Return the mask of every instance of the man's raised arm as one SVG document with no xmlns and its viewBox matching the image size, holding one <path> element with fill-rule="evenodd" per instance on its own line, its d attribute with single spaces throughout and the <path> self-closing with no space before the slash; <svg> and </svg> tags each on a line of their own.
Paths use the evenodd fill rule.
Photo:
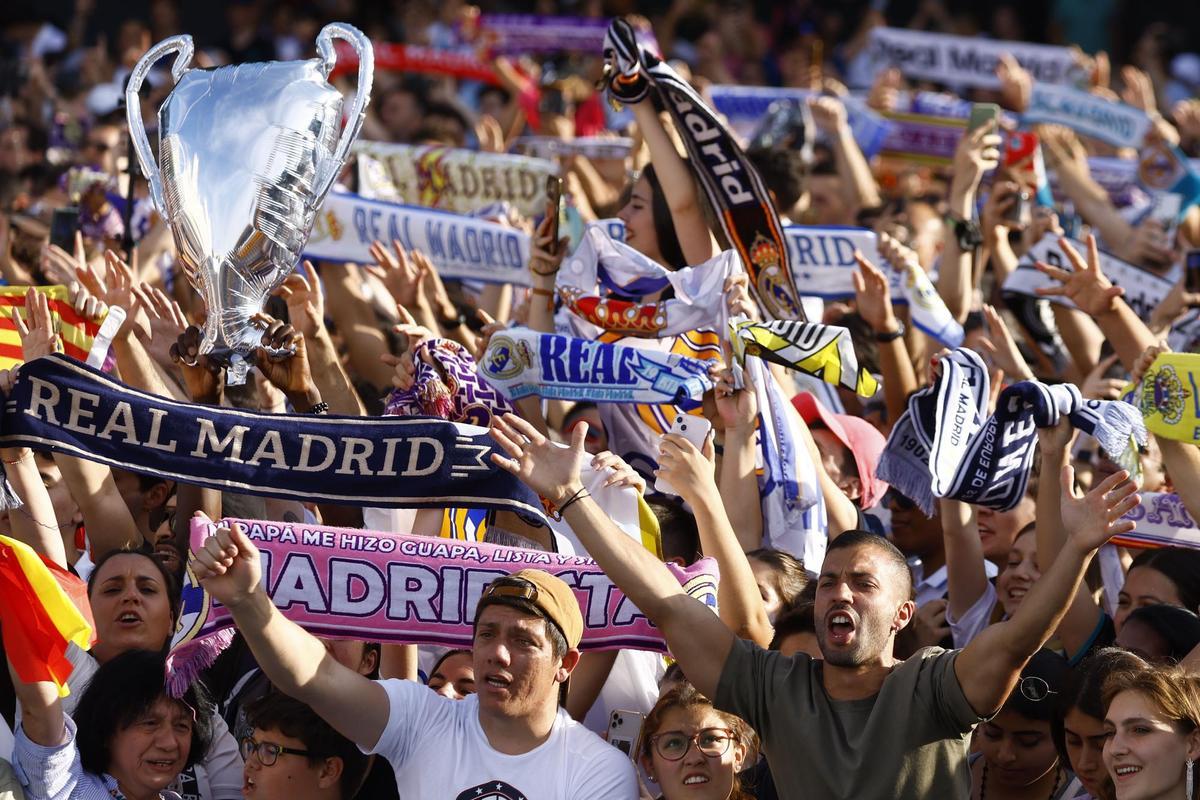
<svg viewBox="0 0 1200 800">
<path fill-rule="evenodd" d="M 284 693 L 309 705 L 334 728 L 360 746 L 371 750 L 377 744 L 388 722 L 390 705 L 386 690 L 380 685 L 338 663 L 319 640 L 288 619 L 275 607 L 262 584 L 262 571 L 259 551 L 239 526 L 219 528 L 192 558 L 191 565 L 207 592 L 228 608 L 264 674 Z"/>
<path fill-rule="evenodd" d="M 589 554 L 638 609 L 663 631 L 667 644 L 690 681 L 706 696 L 714 697 L 724 663 L 734 642 L 734 635 L 708 607 L 687 595 L 667 567 L 638 543 L 622 532 L 584 490 L 579 476 L 584 454 L 585 423 L 574 428 L 570 448 L 555 444 L 538 432 L 534 426 L 510 413 L 493 423 L 492 435 L 511 458 L 493 454 L 493 460 L 557 506 Z"/>
<path fill-rule="evenodd" d="M 1136 486 L 1124 470 L 1110 476 L 1081 498 L 1074 493 L 1074 468 L 1064 466 L 1061 475 L 1063 494 L 1061 502 L 1062 520 L 1071 534 L 1048 569 L 1043 573 L 1010 619 L 986 628 L 959 655 L 955 663 L 956 675 L 972 708 L 983 717 L 994 713 L 1004 703 L 1028 660 L 1043 645 L 1060 623 L 1069 606 L 1089 562 L 1096 550 L 1113 536 L 1133 529 L 1134 522 L 1121 518 L 1140 502 Z M 1048 474 L 1042 480 L 1053 479 Z"/>
</svg>

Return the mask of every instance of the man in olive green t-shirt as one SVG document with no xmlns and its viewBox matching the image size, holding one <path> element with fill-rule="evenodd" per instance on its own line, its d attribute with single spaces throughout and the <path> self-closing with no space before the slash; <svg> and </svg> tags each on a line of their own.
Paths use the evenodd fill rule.
<svg viewBox="0 0 1200 800">
<path fill-rule="evenodd" d="M 926 648 L 904 662 L 893 657 L 894 637 L 913 617 L 912 579 L 902 554 L 886 539 L 865 531 L 847 531 L 831 541 L 818 578 L 814 610 L 821 662 L 802 654 L 788 658 L 738 639 L 707 606 L 688 596 L 666 567 L 626 534 L 582 490 L 583 434 L 576 428 L 570 448 L 555 445 L 526 421 L 507 415 L 493 426 L 493 434 L 511 458 L 492 457 L 544 496 L 555 501 L 578 497 L 562 514 L 588 552 L 632 602 L 658 626 L 688 679 L 720 707 L 744 718 L 759 731 L 781 798 L 912 799 L 966 797 L 969 791 L 966 738 L 973 726 L 999 709 L 1015 685 L 1026 662 L 1041 647 L 1061 620 L 1097 547 L 1133 524 L 1119 519 L 1137 504 L 1136 489 L 1124 472 L 1109 477 L 1084 497 L 1075 497 L 1071 468 L 1062 471 L 1061 520 L 1070 537 L 1010 619 L 988 627 L 960 652 Z M 703 498 L 697 523 L 723 526 L 722 534 L 709 540 L 734 539 L 719 498 Z M 721 581 L 755 584 L 746 560 L 726 557 Z"/>
</svg>

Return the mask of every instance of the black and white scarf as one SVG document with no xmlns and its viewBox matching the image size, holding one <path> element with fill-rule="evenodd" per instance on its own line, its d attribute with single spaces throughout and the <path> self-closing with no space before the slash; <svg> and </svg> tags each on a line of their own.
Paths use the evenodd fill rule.
<svg viewBox="0 0 1200 800">
<path fill-rule="evenodd" d="M 611 76 L 609 83 L 610 98 L 623 104 L 642 101 L 652 89 L 657 92 L 687 150 L 690 162 L 731 246 L 740 254 L 750 277 L 750 288 L 762 310 L 775 319 L 806 320 L 792 275 L 782 225 L 763 180 L 731 134 L 704 101 L 671 67 L 636 42 L 633 27 L 620 18 L 614 20 L 605 38 L 604 53 Z"/>
<path fill-rule="evenodd" d="M 1085 400 L 1076 386 L 1068 384 L 1049 385 L 1036 381 L 1024 381 L 1005 388 L 998 397 L 996 413 L 986 417 L 990 383 L 986 366 L 975 352 L 961 347 L 940 361 L 936 382 L 913 395 L 889 437 L 876 474 L 913 501 L 931 518 L 935 512 L 935 498 L 947 497 L 999 510 L 1012 509 L 1025 493 L 1037 444 L 1037 428 L 1056 426 L 1064 414 L 1077 429 L 1094 436 L 1106 451 L 1118 454 L 1130 447 L 1131 439 L 1144 446 L 1147 434 L 1141 413 L 1131 404 L 1120 401 Z"/>
</svg>

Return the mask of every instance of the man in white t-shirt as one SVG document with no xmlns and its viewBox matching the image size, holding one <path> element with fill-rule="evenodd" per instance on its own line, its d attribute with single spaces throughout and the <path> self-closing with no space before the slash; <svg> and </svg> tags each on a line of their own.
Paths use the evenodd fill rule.
<svg viewBox="0 0 1200 800">
<path fill-rule="evenodd" d="M 193 557 L 192 568 L 210 594 L 228 608 L 264 673 L 280 691 L 311 706 L 328 723 L 367 752 L 383 755 L 393 766 L 400 796 L 407 800 L 520 800 L 609 798 L 632 800 L 639 794 L 631 761 L 570 718 L 558 703 L 559 691 L 578 662 L 583 619 L 573 592 L 562 580 L 538 570 L 524 570 L 491 583 L 477 606 L 472 651 L 477 693 L 462 701 L 449 700 L 418 684 L 399 680 L 371 681 L 336 662 L 320 641 L 281 615 L 262 588 L 260 553 L 240 529 L 219 529 Z"/>
</svg>

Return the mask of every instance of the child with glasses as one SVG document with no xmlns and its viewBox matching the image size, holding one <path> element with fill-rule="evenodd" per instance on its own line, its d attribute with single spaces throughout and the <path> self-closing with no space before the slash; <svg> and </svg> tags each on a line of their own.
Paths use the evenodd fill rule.
<svg viewBox="0 0 1200 800">
<path fill-rule="evenodd" d="M 737 774 L 754 759 L 757 749 L 757 736 L 741 718 L 715 710 L 710 701 L 689 684 L 685 683 L 666 693 L 656 704 L 647 717 L 643 726 L 641 748 L 643 765 L 649 778 L 662 788 L 661 800 L 674 800 L 685 797 L 703 800 L 749 800 L 753 796 L 742 788 Z"/>
<path fill-rule="evenodd" d="M 304 703 L 277 692 L 273 692 L 249 704 L 247 718 L 253 732 L 240 741 L 244 767 L 243 796 L 249 800 L 349 800 L 356 795 L 366 775 L 369 759 L 354 743 L 337 732 Z"/>
</svg>

